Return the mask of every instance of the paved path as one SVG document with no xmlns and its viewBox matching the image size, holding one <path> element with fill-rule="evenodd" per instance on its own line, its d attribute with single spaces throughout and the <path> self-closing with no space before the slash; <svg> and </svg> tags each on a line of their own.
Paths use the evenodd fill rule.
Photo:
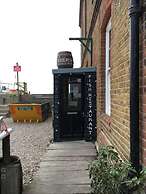
<svg viewBox="0 0 146 194">
<path fill-rule="evenodd" d="M 63 142 L 55 143 L 50 145 L 40 164 L 40 168 L 37 174 L 31 184 L 27 186 L 23 194 L 85 194 L 89 193 L 90 187 L 90 182 L 88 173 L 88 164 L 95 158 L 96 154 L 95 148 L 94 144 L 90 142 L 80 141 L 74 141 L 70 142 Z"/>
</svg>

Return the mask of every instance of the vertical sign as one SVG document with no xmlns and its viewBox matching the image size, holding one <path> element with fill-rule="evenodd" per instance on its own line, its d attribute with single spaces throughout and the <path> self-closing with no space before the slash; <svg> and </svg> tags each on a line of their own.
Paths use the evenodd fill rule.
<svg viewBox="0 0 146 194">
<path fill-rule="evenodd" d="M 86 89 L 85 96 L 86 94 L 85 101 L 85 139 L 89 141 L 92 140 L 94 140 L 96 137 L 96 75 L 94 74 L 87 74 L 85 80 L 85 91 Z"/>
<path fill-rule="evenodd" d="M 88 119 L 87 123 L 87 127 L 88 129 L 89 135 L 91 135 L 93 131 L 93 112 L 92 108 L 93 110 L 92 105 L 93 97 L 92 90 L 91 75 L 88 75 L 88 81 L 87 94 L 88 106 L 87 104 L 88 108 L 88 113 L 87 111 L 88 116 L 87 119 Z"/>
</svg>

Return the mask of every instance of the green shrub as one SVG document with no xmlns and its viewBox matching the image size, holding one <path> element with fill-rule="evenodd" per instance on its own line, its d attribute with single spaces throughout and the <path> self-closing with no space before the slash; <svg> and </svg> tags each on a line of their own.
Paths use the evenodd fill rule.
<svg viewBox="0 0 146 194">
<path fill-rule="evenodd" d="M 146 172 L 145 170 L 141 171 L 140 175 L 138 176 L 136 171 L 132 168 L 132 166 L 129 162 L 125 162 L 120 159 L 117 152 L 116 152 L 112 146 L 103 146 L 99 148 L 99 150 L 98 155 L 96 160 L 92 162 L 89 166 L 89 174 L 91 181 L 91 193 L 94 194 L 122 194 L 126 193 L 127 194 L 132 193 L 133 190 L 138 190 L 143 189 L 146 178 Z M 131 175 L 132 173 L 132 177 L 130 176 L 129 175 L 129 171 Z"/>
</svg>

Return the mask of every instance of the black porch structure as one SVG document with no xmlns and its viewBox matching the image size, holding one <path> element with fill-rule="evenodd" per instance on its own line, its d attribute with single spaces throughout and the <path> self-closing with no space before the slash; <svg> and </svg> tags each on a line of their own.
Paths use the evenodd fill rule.
<svg viewBox="0 0 146 194">
<path fill-rule="evenodd" d="M 87 141 L 94 141 L 96 138 L 96 68 L 92 67 L 93 68 L 62 68 L 53 70 L 54 78 L 54 100 L 53 119 L 54 137 L 54 141 L 73 140 L 83 139 Z"/>
</svg>

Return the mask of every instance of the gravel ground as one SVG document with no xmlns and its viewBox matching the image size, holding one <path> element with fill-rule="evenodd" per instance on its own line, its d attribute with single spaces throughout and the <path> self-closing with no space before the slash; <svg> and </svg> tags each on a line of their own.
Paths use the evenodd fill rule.
<svg viewBox="0 0 146 194">
<path fill-rule="evenodd" d="M 41 160 L 41 158 L 49 145 L 52 138 L 52 119 L 50 116 L 50 118 L 45 121 L 46 122 L 36 123 L 14 123 L 11 118 L 9 118 L 5 119 L 6 123 L 7 123 L 8 127 L 14 128 L 16 130 L 10 135 L 11 141 L 11 155 L 16 155 L 20 157 L 23 170 L 23 182 L 24 186 L 28 185 L 32 180 L 33 176 L 37 171 L 39 167 L 39 164 Z"/>
</svg>

